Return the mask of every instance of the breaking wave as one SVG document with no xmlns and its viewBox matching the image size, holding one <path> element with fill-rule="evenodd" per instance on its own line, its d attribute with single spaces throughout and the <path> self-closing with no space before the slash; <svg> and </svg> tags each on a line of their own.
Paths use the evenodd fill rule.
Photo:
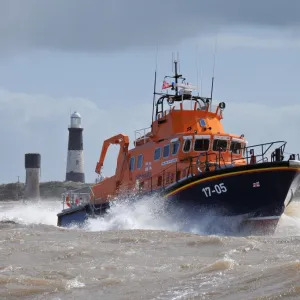
<svg viewBox="0 0 300 300">
<path fill-rule="evenodd" d="M 103 217 L 89 220 L 84 228 L 80 229 L 75 227 L 74 230 L 97 231 L 122 230 L 138 229 L 149 230 L 160 230 L 184 232 L 206 235 L 213 233 L 221 235 L 229 235 L 236 232 L 241 219 L 238 217 L 226 217 L 222 218 L 218 217 L 212 212 L 202 216 L 196 215 L 187 217 L 180 214 L 173 215 L 165 210 L 162 199 L 151 197 L 144 197 L 143 199 L 133 202 L 128 199 L 114 203 L 108 213 Z M 62 207 L 61 200 L 55 199 L 50 200 L 41 200 L 37 202 L 17 202 L 1 203 L 0 210 L 0 224 L 16 223 L 26 225 L 36 224 L 51 225 L 56 226 L 57 222 L 57 213 L 61 211 Z M 300 234 L 300 202 L 294 201 L 282 217 L 276 232 L 277 235 L 296 235 Z"/>
<path fill-rule="evenodd" d="M 62 206 L 60 201 L 56 199 L 46 201 L 42 200 L 35 202 L 29 202 L 31 201 L 23 202 L 5 202 L 1 203 L 0 210 L 0 222 L 3 223 L 13 222 L 18 224 L 29 225 L 33 224 L 56 225 L 57 223 L 57 218 L 56 214 L 60 211 Z"/>
</svg>

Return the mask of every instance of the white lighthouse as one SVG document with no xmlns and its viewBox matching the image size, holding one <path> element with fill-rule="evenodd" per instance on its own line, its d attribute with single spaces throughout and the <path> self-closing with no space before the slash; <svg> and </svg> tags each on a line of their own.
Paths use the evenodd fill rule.
<svg viewBox="0 0 300 300">
<path fill-rule="evenodd" d="M 81 125 L 81 117 L 79 113 L 75 111 L 71 116 L 71 122 L 69 128 L 68 127 L 69 132 L 68 149 L 67 160 L 66 177 L 66 181 L 80 182 L 84 183 L 85 181 L 84 167 L 83 148 L 83 129 Z"/>
</svg>

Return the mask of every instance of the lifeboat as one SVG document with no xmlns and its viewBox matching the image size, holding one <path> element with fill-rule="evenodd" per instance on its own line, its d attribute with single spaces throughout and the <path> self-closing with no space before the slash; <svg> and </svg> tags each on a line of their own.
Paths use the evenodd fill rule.
<svg viewBox="0 0 300 300">
<path fill-rule="evenodd" d="M 192 94 L 196 88 L 187 82 L 177 71 L 177 61 L 174 61 L 174 75 L 165 77 L 161 93 L 154 91 L 151 127 L 136 130 L 133 148 L 129 149 L 130 142 L 128 136 L 121 133 L 105 140 L 94 171 L 101 176 L 107 150 L 111 144 L 120 146 L 115 174 L 105 178 L 93 185 L 84 194 L 80 191 L 71 191 L 62 196 L 68 199 L 67 206 L 58 215 L 58 226 L 66 227 L 73 223 L 82 224 L 90 218 L 101 217 L 110 209 L 111 203 L 125 197 L 136 199 L 151 194 L 157 194 L 172 212 L 182 211 L 188 215 L 195 214 L 201 218 L 212 210 L 221 216 L 242 216 L 244 223 L 267 227 L 274 230 L 285 209 L 291 202 L 300 183 L 300 166 L 299 155 L 291 154 L 286 157 L 285 148 L 287 143 L 283 141 L 275 141 L 249 146 L 243 134 L 232 134 L 225 131 L 222 124 L 223 114 L 226 106 L 224 102 L 213 104 L 212 97 L 204 97 Z M 80 201 L 71 201 L 79 198 L 75 195 L 80 195 Z M 166 82 L 168 77 L 172 82 Z"/>
</svg>

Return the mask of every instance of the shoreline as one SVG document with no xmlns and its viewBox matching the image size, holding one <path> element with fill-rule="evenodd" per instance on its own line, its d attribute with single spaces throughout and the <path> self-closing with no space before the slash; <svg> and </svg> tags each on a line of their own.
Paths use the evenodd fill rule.
<svg viewBox="0 0 300 300">
<path fill-rule="evenodd" d="M 61 198 L 61 194 L 69 190 L 79 189 L 82 188 L 87 187 L 91 185 L 91 183 L 84 183 L 67 181 L 50 181 L 46 182 L 40 182 L 39 186 L 40 190 L 40 198 L 42 199 Z M 18 201 L 23 200 L 24 193 L 25 187 L 25 183 L 16 183 L 0 184 L 0 201 Z"/>
</svg>

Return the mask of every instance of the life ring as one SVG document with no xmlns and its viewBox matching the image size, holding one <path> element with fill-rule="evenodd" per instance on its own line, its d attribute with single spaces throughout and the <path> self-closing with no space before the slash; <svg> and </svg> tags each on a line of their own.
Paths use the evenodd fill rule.
<svg viewBox="0 0 300 300">
<path fill-rule="evenodd" d="M 168 97 L 167 102 L 170 106 L 171 105 L 175 102 L 174 101 L 173 97 L 169 98 Z"/>
<path fill-rule="evenodd" d="M 65 202 L 66 200 L 66 205 L 69 207 L 71 207 L 70 200 L 70 196 L 71 195 L 67 194 L 66 198 Z"/>
</svg>

